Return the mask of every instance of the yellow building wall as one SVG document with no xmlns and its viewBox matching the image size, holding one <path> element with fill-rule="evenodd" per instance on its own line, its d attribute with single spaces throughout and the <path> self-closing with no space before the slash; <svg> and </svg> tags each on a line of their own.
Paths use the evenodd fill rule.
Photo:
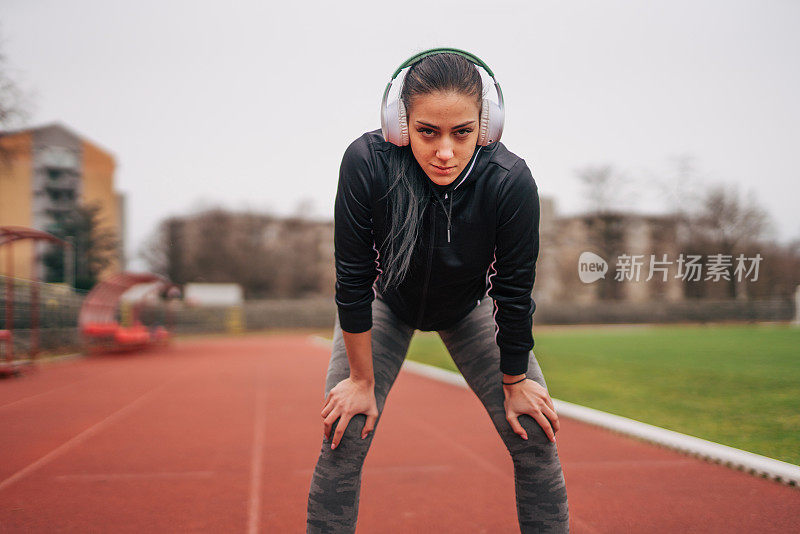
<svg viewBox="0 0 800 534">
<path fill-rule="evenodd" d="M 30 131 L 0 137 L 0 148 L 5 154 L 6 158 L 0 157 L 0 226 L 19 226 L 32 227 L 32 185 L 33 175 L 32 156 L 33 136 Z M 30 239 L 13 244 L 13 276 L 20 278 L 32 278 L 33 246 Z M 7 275 L 8 263 L 9 245 L 0 247 L 0 273 Z"/>
<path fill-rule="evenodd" d="M 114 158 L 91 143 L 82 141 L 82 195 L 81 202 L 85 204 L 94 203 L 99 203 L 101 207 L 100 213 L 102 226 L 112 229 L 119 240 L 120 237 L 119 216 L 119 201 L 113 187 L 115 164 Z M 109 266 L 98 276 L 101 280 L 121 269 L 119 258 L 115 257 Z"/>
</svg>

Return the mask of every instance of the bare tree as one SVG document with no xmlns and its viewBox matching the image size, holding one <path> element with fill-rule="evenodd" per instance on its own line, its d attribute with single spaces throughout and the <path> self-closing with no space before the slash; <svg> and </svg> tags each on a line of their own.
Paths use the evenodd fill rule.
<svg viewBox="0 0 800 534">
<path fill-rule="evenodd" d="M 745 255 L 751 257 L 758 253 L 764 258 L 760 265 L 759 275 L 756 281 L 746 281 L 747 294 L 748 298 L 772 298 L 776 297 L 788 299 L 792 299 L 795 291 L 800 282 L 800 242 L 791 243 L 787 245 L 780 245 L 770 241 L 751 248 Z"/>
<path fill-rule="evenodd" d="M 609 210 L 612 202 L 613 192 L 613 168 L 609 165 L 584 167 L 576 173 L 583 187 L 585 196 L 589 209 L 593 213 L 601 213 Z"/>
<path fill-rule="evenodd" d="M 709 188 L 703 196 L 700 209 L 695 218 L 696 225 L 695 229 L 703 239 L 719 245 L 729 252 L 733 252 L 747 244 L 757 242 L 771 234 L 772 224 L 768 215 L 753 199 L 742 200 L 736 186 L 717 184 Z"/>
<path fill-rule="evenodd" d="M 615 257 L 621 253 L 624 245 L 624 229 L 625 215 L 619 210 L 634 197 L 630 179 L 622 175 L 609 164 L 585 167 L 575 172 L 583 187 L 584 197 L 589 208 L 588 212 L 583 218 L 589 242 L 595 247 L 595 252 L 606 258 Z M 599 298 L 604 299 L 622 299 L 621 286 L 611 276 L 598 281 Z"/>
<path fill-rule="evenodd" d="M 148 266 L 151 272 L 167 277 L 174 281 L 176 279 L 169 274 L 170 264 L 171 241 L 169 235 L 169 229 L 170 218 L 160 222 L 154 231 L 149 235 L 141 246 L 137 254 L 139 258 L 143 259 Z"/>
<path fill-rule="evenodd" d="M 3 43 L 0 36 L 0 138 L 4 133 L 19 127 L 29 119 L 31 105 L 29 98 L 19 85 L 12 74 L 6 57 L 2 50 Z M 0 142 L 0 164 L 8 166 L 11 156 L 8 147 Z"/>
<path fill-rule="evenodd" d="M 605 214 L 615 211 L 619 211 L 629 207 L 635 200 L 637 196 L 632 179 L 609 164 L 588 166 L 576 171 L 577 177 L 582 186 L 584 197 L 589 212 L 593 214 Z"/>
<path fill-rule="evenodd" d="M 322 225 L 299 215 L 282 218 L 253 212 L 235 213 L 219 208 L 214 208 L 185 217 L 174 217 L 162 222 L 145 244 L 140 253 L 152 270 L 165 274 L 175 283 L 198 282 L 234 282 L 242 285 L 248 298 L 269 297 L 293 297 L 322 293 L 326 290 L 323 269 L 333 269 L 332 259 L 327 264 L 322 252 L 326 234 Z"/>
<path fill-rule="evenodd" d="M 689 218 L 691 213 L 699 209 L 698 205 L 703 194 L 702 184 L 703 180 L 695 157 L 690 154 L 681 154 L 670 158 L 670 167 L 664 175 L 656 176 L 651 176 L 648 180 L 652 183 L 654 191 L 658 196 L 664 209 L 680 221 L 685 221 Z"/>
<path fill-rule="evenodd" d="M 746 254 L 756 251 L 763 246 L 764 240 L 771 232 L 772 224 L 768 215 L 752 198 L 742 200 L 736 186 L 717 184 L 708 188 L 702 197 L 698 210 L 690 216 L 688 223 L 688 238 L 686 244 L 694 253 L 729 255 L 733 257 L 738 254 Z M 734 265 L 727 269 L 728 280 L 726 294 L 730 297 L 742 296 L 739 292 L 740 287 L 733 275 Z"/>
<path fill-rule="evenodd" d="M 309 197 L 302 197 L 296 204 L 293 211 L 292 217 L 301 218 L 309 218 L 313 214 L 315 210 L 314 201 Z"/>
</svg>

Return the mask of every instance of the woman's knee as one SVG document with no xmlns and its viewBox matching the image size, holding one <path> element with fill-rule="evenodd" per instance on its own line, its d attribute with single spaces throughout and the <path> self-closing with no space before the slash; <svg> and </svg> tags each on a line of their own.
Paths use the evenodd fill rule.
<svg viewBox="0 0 800 534">
<path fill-rule="evenodd" d="M 371 443 L 375 430 L 373 429 L 366 438 L 362 439 L 361 434 L 366 422 L 366 414 L 357 414 L 350 419 L 337 447 L 331 451 L 334 454 L 349 455 L 353 454 L 365 456 L 368 449 Z M 325 447 L 330 448 L 334 436 L 342 418 L 336 420 L 331 427 L 329 437 L 323 441 Z"/>
<path fill-rule="evenodd" d="M 519 454 L 532 454 L 540 456 L 548 454 L 551 454 L 550 450 L 555 448 L 555 443 L 551 442 L 544 430 L 534 418 L 526 414 L 518 415 L 517 419 L 525 431 L 528 438 L 527 440 L 523 439 L 520 435 L 514 432 L 509 422 L 504 416 L 502 421 L 498 424 L 501 437 L 512 457 Z"/>
</svg>

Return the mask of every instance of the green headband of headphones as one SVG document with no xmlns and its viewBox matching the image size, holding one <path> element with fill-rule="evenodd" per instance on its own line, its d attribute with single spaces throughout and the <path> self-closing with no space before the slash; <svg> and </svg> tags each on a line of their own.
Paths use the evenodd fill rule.
<svg viewBox="0 0 800 534">
<path fill-rule="evenodd" d="M 391 77 L 391 81 L 405 68 L 412 65 L 417 62 L 428 56 L 440 53 L 451 53 L 462 56 L 475 64 L 480 66 L 485 69 L 488 74 L 494 79 L 494 75 L 491 69 L 483 61 L 473 54 L 463 50 L 452 48 L 434 48 L 419 53 L 411 57 L 398 67 Z"/>
</svg>

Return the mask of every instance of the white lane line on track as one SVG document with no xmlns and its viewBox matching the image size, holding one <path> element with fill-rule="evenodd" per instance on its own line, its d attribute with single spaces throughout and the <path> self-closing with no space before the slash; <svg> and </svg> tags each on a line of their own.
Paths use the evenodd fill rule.
<svg viewBox="0 0 800 534">
<path fill-rule="evenodd" d="M 248 534 L 255 534 L 259 532 L 260 524 L 260 504 L 265 436 L 266 401 L 264 385 L 261 376 L 262 371 L 260 367 L 255 374 L 256 378 L 255 383 L 256 389 L 254 419 L 254 434 L 251 460 L 250 491 L 248 506 Z"/>
<path fill-rule="evenodd" d="M 0 482 L 0 491 L 44 466 L 65 453 L 81 444 L 104 428 L 112 424 L 132 411 L 155 394 L 180 377 L 175 376 L 156 387 L 149 390 L 102 420 L 83 431 L 32 463 L 16 472 L 11 476 Z"/>
<path fill-rule="evenodd" d="M 210 478 L 217 474 L 213 471 L 188 471 L 186 472 L 161 472 L 139 473 L 99 473 L 73 474 L 59 475 L 52 478 L 58 481 L 85 481 L 89 482 L 98 481 L 125 480 L 168 479 L 194 478 L 198 479 L 203 478 Z"/>
<path fill-rule="evenodd" d="M 88 381 L 100 378 L 104 378 L 116 370 L 112 370 L 102 374 L 89 376 L 60 386 L 56 386 L 55 388 L 32 395 L 18 399 L 2 405 L 0 405 L 0 410 L 2 410 L 21 403 L 44 396 L 63 389 Z"/>
<path fill-rule="evenodd" d="M 792 464 L 706 440 L 666 429 L 631 419 L 571 403 L 554 399 L 557 413 L 573 419 L 579 420 L 672 449 L 754 474 L 768 477 L 780 482 L 792 485 L 800 485 L 800 466 Z"/>
<path fill-rule="evenodd" d="M 620 416 L 561 400 L 553 399 L 558 414 L 640 439 L 730 467 L 758 475 L 765 476 L 780 482 L 796 486 L 800 485 L 800 466 L 691 436 Z M 460 374 L 406 359 L 403 364 L 403 369 L 432 379 L 467 388 L 466 382 Z M 311 342 L 318 345 L 325 343 L 330 346 L 331 341 L 319 336 L 312 336 Z"/>
</svg>

